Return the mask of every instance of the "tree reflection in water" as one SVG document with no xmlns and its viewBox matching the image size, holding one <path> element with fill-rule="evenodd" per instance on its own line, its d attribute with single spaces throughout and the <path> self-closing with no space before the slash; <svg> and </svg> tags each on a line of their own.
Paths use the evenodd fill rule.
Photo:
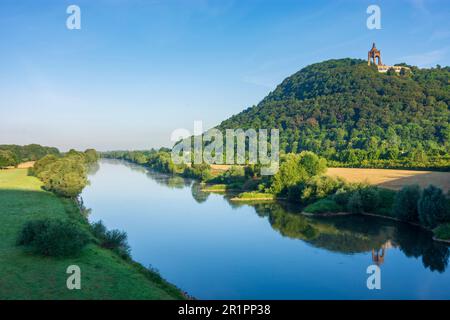
<svg viewBox="0 0 450 320">
<path fill-rule="evenodd" d="M 300 214 L 301 208 L 291 204 L 267 202 L 265 203 L 241 204 L 237 206 L 246 205 L 254 207 L 257 214 L 262 217 L 267 217 L 273 229 L 277 231 L 284 236 L 295 239 L 299 239 L 309 243 L 316 247 L 345 254 L 352 254 L 368 252 L 372 253 L 373 262 L 379 265 L 386 263 L 386 254 L 389 248 L 398 248 L 408 257 L 422 258 L 423 266 L 433 271 L 444 272 L 448 264 L 450 253 L 448 246 L 433 240 L 431 233 L 420 228 L 406 224 L 379 218 L 359 215 L 349 216 L 323 217 L 307 217 Z"/>
<path fill-rule="evenodd" d="M 201 203 L 205 202 L 208 198 L 210 194 L 207 192 L 203 192 L 201 188 L 202 188 L 200 183 L 196 182 L 195 181 L 192 185 L 191 190 L 192 195 L 195 200 L 197 203 Z"/>
<path fill-rule="evenodd" d="M 379 265 L 388 263 L 387 252 L 389 248 L 398 248 L 408 257 L 421 258 L 425 268 L 442 273 L 447 269 L 450 253 L 449 246 L 432 240 L 432 233 L 411 225 L 380 218 L 360 215 L 328 217 L 307 217 L 300 214 L 302 208 L 297 205 L 280 202 L 247 203 L 231 201 L 233 194 L 225 194 L 224 198 L 234 210 L 242 206 L 251 206 L 259 216 L 266 217 L 272 228 L 283 236 L 304 241 L 316 247 L 343 254 L 372 253 L 372 261 Z M 151 179 L 157 183 L 167 187 L 180 189 L 190 187 L 192 196 L 197 203 L 203 203 L 208 200 L 210 193 L 202 191 L 202 187 L 199 183 L 192 180 L 155 172 L 142 166 L 119 160 L 102 160 L 109 162 L 120 162 L 134 171 L 144 173 Z M 93 172 L 99 168 L 92 168 Z"/>
</svg>

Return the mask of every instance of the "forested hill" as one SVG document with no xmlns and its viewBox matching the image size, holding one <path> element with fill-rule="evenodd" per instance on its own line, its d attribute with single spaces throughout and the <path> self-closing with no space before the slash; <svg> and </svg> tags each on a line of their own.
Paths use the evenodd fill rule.
<svg viewBox="0 0 450 320">
<path fill-rule="evenodd" d="M 299 152 L 303 150 L 310 150 L 342 165 L 375 166 L 445 167 L 449 165 L 450 135 L 449 112 L 450 92 L 450 68 L 419 69 L 411 66 L 411 72 L 403 72 L 399 74 L 390 71 L 386 74 L 379 73 L 374 66 L 369 67 L 366 61 L 355 59 L 327 60 L 326 61 L 308 66 L 286 79 L 272 92 L 257 105 L 247 109 L 220 124 L 218 129 L 239 128 L 279 128 L 281 149 L 287 152 Z"/>
</svg>

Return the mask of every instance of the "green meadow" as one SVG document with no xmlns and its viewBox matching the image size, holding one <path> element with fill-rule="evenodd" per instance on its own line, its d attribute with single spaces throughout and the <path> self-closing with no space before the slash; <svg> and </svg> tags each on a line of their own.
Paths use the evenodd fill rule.
<svg viewBox="0 0 450 320">
<path fill-rule="evenodd" d="M 57 258 L 40 256 L 21 246 L 16 245 L 17 237 L 23 225 L 30 220 L 44 218 L 73 219 L 88 229 L 88 222 L 81 214 L 76 204 L 70 199 L 62 198 L 41 189 L 41 183 L 37 178 L 28 176 L 26 169 L 13 169 L 9 170 L 0 170 L 0 235 L 2 240 L 0 244 L 0 299 L 181 299 L 185 297 L 180 290 L 165 281 L 158 275 L 136 263 L 124 260 L 115 253 L 92 243 L 85 247 L 80 256 L 73 258 Z M 67 290 L 66 281 L 69 275 L 65 272 L 70 265 L 78 265 L 81 270 L 81 290 Z"/>
</svg>

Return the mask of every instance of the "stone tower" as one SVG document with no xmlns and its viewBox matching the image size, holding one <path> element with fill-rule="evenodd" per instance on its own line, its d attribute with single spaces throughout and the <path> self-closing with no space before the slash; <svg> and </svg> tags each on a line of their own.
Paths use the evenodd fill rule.
<svg viewBox="0 0 450 320">
<path fill-rule="evenodd" d="M 381 59 L 381 53 L 376 47 L 374 42 L 372 48 L 368 53 L 368 64 L 370 67 L 371 62 L 374 64 L 378 65 L 376 66 L 381 66 L 383 65 Z"/>
</svg>

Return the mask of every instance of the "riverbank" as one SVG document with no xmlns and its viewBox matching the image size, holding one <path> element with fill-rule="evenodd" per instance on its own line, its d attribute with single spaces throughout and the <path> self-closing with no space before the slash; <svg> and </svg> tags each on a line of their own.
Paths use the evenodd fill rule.
<svg viewBox="0 0 450 320">
<path fill-rule="evenodd" d="M 80 256 L 73 258 L 59 258 L 45 257 L 34 254 L 15 244 L 19 232 L 25 223 L 33 219 L 52 218 L 76 220 L 88 230 L 88 222 L 80 213 L 79 209 L 73 200 L 59 197 L 51 193 L 42 190 L 42 183 L 39 179 L 27 175 L 27 169 L 12 169 L 0 171 L 0 233 L 2 237 L 0 244 L 0 278 L 2 282 L 0 289 L 0 299 L 182 299 L 186 296 L 176 287 L 161 279 L 159 275 L 137 263 L 124 260 L 116 254 L 93 243 L 84 248 Z M 68 290 L 66 284 L 67 277 L 66 270 L 69 265 L 78 265 L 81 270 L 81 290 Z"/>
<path fill-rule="evenodd" d="M 146 162 L 144 154 L 141 163 L 137 163 L 131 153 L 124 152 L 120 155 L 113 152 L 106 156 L 110 158 L 117 158 L 143 165 L 153 170 L 200 180 L 202 185 L 201 191 L 207 193 L 225 193 L 232 196 L 229 201 L 238 202 L 247 202 L 276 201 L 280 199 L 280 195 L 295 203 L 307 205 L 303 211 L 316 215 L 320 214 L 331 215 L 339 214 L 344 216 L 347 211 L 354 213 L 361 213 L 366 212 L 385 218 L 398 218 L 393 210 L 399 192 L 398 188 L 411 187 L 410 182 L 421 182 L 418 186 L 419 190 L 413 197 L 413 202 L 420 200 L 427 189 L 426 201 L 427 205 L 440 198 L 439 205 L 429 213 L 428 210 L 416 211 L 416 217 L 410 219 L 404 217 L 397 220 L 402 221 L 420 221 L 418 214 L 422 214 L 424 228 L 432 226 L 441 227 L 439 240 L 446 240 L 450 238 L 450 234 L 447 230 L 450 213 L 450 199 L 446 199 L 441 189 L 431 184 L 424 189 L 420 189 L 420 185 L 426 185 L 433 182 L 440 182 L 440 186 L 448 187 L 447 172 L 439 173 L 430 178 L 430 172 L 420 171 L 415 175 L 410 171 L 371 169 L 352 169 L 362 173 L 354 175 L 350 169 L 343 169 L 347 174 L 352 174 L 353 178 L 350 182 L 340 176 L 342 170 L 333 172 L 326 168 L 325 160 L 310 152 L 303 152 L 299 154 L 288 154 L 281 163 L 279 172 L 270 180 L 266 177 L 258 176 L 258 170 L 253 166 L 231 166 L 225 171 L 226 167 L 214 168 L 206 164 L 195 166 L 177 166 L 171 162 L 169 152 L 154 152 Z M 365 172 L 369 172 L 375 181 L 365 179 L 365 183 L 355 181 L 355 175 L 360 181 Z M 391 182 L 398 180 L 404 181 L 396 183 L 396 187 L 381 187 L 380 182 Z M 431 199 L 430 193 L 436 193 L 435 200 Z M 308 171 L 304 168 L 314 168 L 314 172 Z M 407 206 L 402 198 L 401 205 Z M 448 217 L 443 220 L 440 215 Z M 437 236 L 436 229 L 432 232 Z M 381 174 L 381 171 L 391 172 Z"/>
<path fill-rule="evenodd" d="M 390 220 L 401 223 L 406 223 L 430 232 L 435 235 L 431 238 L 435 241 L 445 243 L 450 245 L 450 239 L 442 239 L 436 236 L 435 230 L 430 229 L 423 226 L 418 223 L 415 223 L 401 220 L 397 218 L 389 216 L 365 212 L 356 214 L 355 213 L 338 211 L 340 212 L 328 212 L 316 213 L 316 214 L 303 211 L 302 210 L 301 214 L 308 217 L 333 217 L 340 216 L 361 215 L 368 216 L 385 219 Z"/>
<path fill-rule="evenodd" d="M 379 250 L 386 244 L 386 259 L 383 266 L 392 270 L 392 282 L 379 298 L 388 298 L 395 294 L 398 298 L 414 298 L 414 287 L 425 278 L 434 280 L 428 287 L 435 298 L 449 298 L 444 284 L 450 279 L 450 270 L 448 266 L 448 247 L 432 241 L 431 234 L 403 223 L 395 223 L 388 220 L 357 215 L 345 217 L 321 218 L 310 218 L 300 215 L 301 207 L 286 201 L 258 202 L 247 203 L 230 201 L 230 195 L 207 194 L 201 191 L 203 185 L 191 179 L 184 179 L 168 174 L 163 174 L 120 160 L 100 160 L 98 170 L 88 176 L 91 183 L 82 193 L 85 204 L 93 210 L 89 221 L 103 220 L 110 228 L 122 228 L 127 231 L 136 261 L 146 266 L 153 263 L 168 280 L 200 299 L 274 299 L 349 298 L 360 299 L 369 298 L 373 292 L 366 290 L 365 268 L 372 263 L 372 249 Z M 401 280 L 406 270 L 413 285 L 407 288 Z M 348 281 L 355 278 L 355 270 L 361 270 L 361 281 Z M 329 266 L 335 271 L 330 275 L 329 268 L 323 266 Z"/>
</svg>

